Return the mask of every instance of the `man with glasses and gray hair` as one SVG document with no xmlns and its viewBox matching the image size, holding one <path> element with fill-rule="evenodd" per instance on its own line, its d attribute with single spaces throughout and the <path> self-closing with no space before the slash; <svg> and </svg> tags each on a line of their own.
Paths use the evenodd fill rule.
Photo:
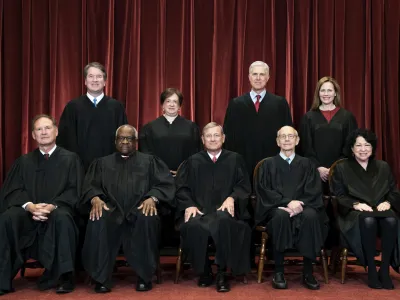
<svg viewBox="0 0 400 300">
<path fill-rule="evenodd" d="M 292 127 L 284 126 L 277 133 L 276 142 L 281 151 L 278 155 L 265 159 L 259 168 L 257 174 L 255 189 L 257 196 L 255 219 L 256 224 L 266 223 L 268 235 L 272 241 L 272 247 L 275 263 L 275 267 L 272 286 L 277 289 L 287 289 L 287 283 L 284 276 L 284 254 L 285 250 L 296 248 L 304 258 L 304 262 L 302 282 L 307 288 L 315 290 L 319 289 L 320 285 L 313 275 L 313 268 L 312 264 L 321 251 L 327 234 L 327 218 L 322 197 L 322 187 L 318 172 L 310 160 L 295 154 L 295 148 L 299 142 L 298 132 Z"/>
</svg>

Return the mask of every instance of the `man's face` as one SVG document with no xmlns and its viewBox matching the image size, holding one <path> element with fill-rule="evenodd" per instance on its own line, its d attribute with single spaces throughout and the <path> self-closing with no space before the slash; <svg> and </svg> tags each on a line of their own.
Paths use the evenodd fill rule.
<svg viewBox="0 0 400 300">
<path fill-rule="evenodd" d="M 55 142 L 56 138 L 58 134 L 58 129 L 55 125 L 54 127 L 52 120 L 44 117 L 37 120 L 34 125 L 34 130 L 32 131 L 32 135 L 33 139 L 37 142 L 39 146 L 49 146 L 56 143 Z"/>
<path fill-rule="evenodd" d="M 205 131 L 204 132 L 202 136 L 202 141 L 206 149 L 206 150 L 213 151 L 217 151 L 221 149 L 223 144 L 225 140 L 225 136 L 226 135 L 222 134 L 222 130 L 220 126 L 217 126 L 210 128 Z"/>
<path fill-rule="evenodd" d="M 136 149 L 136 139 L 134 131 L 131 128 L 127 127 L 121 127 L 117 133 L 116 141 L 115 142 L 117 151 L 124 155 L 129 155 L 133 153 Z"/>
<path fill-rule="evenodd" d="M 284 126 L 279 132 L 279 134 L 277 138 L 277 145 L 280 147 L 281 151 L 294 151 L 299 142 L 299 138 L 297 133 L 296 132 L 293 128 L 289 126 Z"/>
<path fill-rule="evenodd" d="M 253 67 L 251 72 L 249 75 L 249 80 L 253 90 L 256 92 L 261 92 L 265 87 L 269 79 L 269 74 L 267 73 L 265 68 L 260 66 L 257 66 Z"/>
<path fill-rule="evenodd" d="M 105 85 L 105 81 L 104 76 L 101 70 L 97 68 L 91 66 L 88 70 L 87 76 L 85 80 L 85 84 L 89 93 L 94 95 L 102 93 L 104 89 Z"/>
</svg>

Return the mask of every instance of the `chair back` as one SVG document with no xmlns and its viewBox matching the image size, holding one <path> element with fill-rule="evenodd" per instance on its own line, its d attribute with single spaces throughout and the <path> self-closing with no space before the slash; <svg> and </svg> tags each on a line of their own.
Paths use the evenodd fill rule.
<svg viewBox="0 0 400 300">
<path fill-rule="evenodd" d="M 329 184 L 329 187 L 331 187 L 332 183 L 332 178 L 335 171 L 336 166 L 341 163 L 347 160 L 347 158 L 343 158 L 334 162 L 331 166 L 329 172 L 328 180 Z M 333 210 L 333 213 L 336 220 L 338 216 L 338 205 L 336 196 L 331 193 L 330 192 L 331 198 L 330 196 Z"/>
</svg>

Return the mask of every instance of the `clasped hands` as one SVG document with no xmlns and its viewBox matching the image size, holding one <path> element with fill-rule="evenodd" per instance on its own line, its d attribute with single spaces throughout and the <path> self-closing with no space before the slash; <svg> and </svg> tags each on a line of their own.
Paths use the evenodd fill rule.
<svg viewBox="0 0 400 300">
<path fill-rule="evenodd" d="M 96 195 L 91 201 L 92 207 L 90 212 L 89 219 L 93 221 L 98 220 L 102 217 L 102 215 L 103 209 L 108 211 L 109 209 L 105 202 L 98 197 Z M 155 202 L 152 198 L 149 198 L 142 202 L 142 203 L 138 208 L 138 209 L 143 211 L 141 212 L 146 216 L 151 215 L 149 216 L 157 215 L 156 203 Z"/>
<path fill-rule="evenodd" d="M 48 219 L 48 215 L 56 208 L 53 204 L 41 203 L 36 204 L 30 203 L 26 206 L 26 210 L 30 212 L 33 216 L 32 217 L 33 220 L 42 222 L 47 220 Z"/>
<path fill-rule="evenodd" d="M 354 210 L 360 211 L 364 211 L 371 212 L 373 211 L 372 207 L 367 204 L 363 203 L 359 203 L 355 205 L 353 205 Z M 386 211 L 390 209 L 391 207 L 390 203 L 387 201 L 381 203 L 377 206 L 377 210 L 380 211 Z"/>
<path fill-rule="evenodd" d="M 304 203 L 301 201 L 297 200 L 293 200 L 289 202 L 289 204 L 285 207 L 279 207 L 277 208 L 285 211 L 288 212 L 290 217 L 292 217 L 296 215 L 301 213 L 303 211 L 303 207 Z"/>
<path fill-rule="evenodd" d="M 232 197 L 228 197 L 223 203 L 217 210 L 218 211 L 227 211 L 233 218 L 234 216 L 234 200 Z M 197 207 L 194 206 L 186 208 L 185 212 L 184 221 L 185 223 L 188 222 L 191 217 L 195 217 L 198 214 L 203 215 L 203 214 Z"/>
</svg>

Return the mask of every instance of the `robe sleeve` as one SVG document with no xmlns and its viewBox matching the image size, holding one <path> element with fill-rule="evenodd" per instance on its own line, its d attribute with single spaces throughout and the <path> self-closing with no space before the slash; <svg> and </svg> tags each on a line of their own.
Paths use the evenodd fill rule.
<svg viewBox="0 0 400 300">
<path fill-rule="evenodd" d="M 298 200 L 303 202 L 304 206 L 308 206 L 318 210 L 324 206 L 322 198 L 322 183 L 319 176 L 317 169 L 310 162 L 306 169 L 306 173 L 303 175 L 306 177 L 302 196 Z"/>
<path fill-rule="evenodd" d="M 150 174 L 150 189 L 145 195 L 143 200 L 144 200 L 152 196 L 157 198 L 160 202 L 174 206 L 175 186 L 174 178 L 171 176 L 168 166 L 159 158 L 153 155 L 149 170 Z"/>
<path fill-rule="evenodd" d="M 342 168 L 338 165 L 334 169 L 333 175 L 330 182 L 330 186 L 331 194 L 336 197 L 338 204 L 338 209 L 340 214 L 343 215 L 347 214 L 351 210 L 353 210 L 353 204 L 356 202 L 360 202 L 360 200 L 350 196 L 348 193 L 344 180 Z"/>
<path fill-rule="evenodd" d="M 79 206 L 79 210 L 83 213 L 88 213 L 91 208 L 91 200 L 97 196 L 107 203 L 108 199 L 102 187 L 102 163 L 101 159 L 97 159 L 92 162 L 87 171 L 85 176 L 83 185 L 81 198 Z"/>
<path fill-rule="evenodd" d="M 77 125 L 76 114 L 73 105 L 69 102 L 65 107 L 61 116 L 58 129 L 57 144 L 58 145 L 72 152 L 78 153 L 79 148 L 77 138 L 77 128 L 76 123 Z"/>
<path fill-rule="evenodd" d="M 293 126 L 293 123 L 290 109 L 287 99 L 283 98 L 283 99 L 285 103 L 286 110 L 285 117 L 285 122 L 286 126 Z"/>
<path fill-rule="evenodd" d="M 196 125 L 198 124 L 193 123 L 192 126 L 192 134 L 194 141 L 195 148 L 193 150 L 192 154 L 196 154 L 196 153 L 201 151 L 203 149 L 201 137 L 200 131 L 198 126 Z"/>
<path fill-rule="evenodd" d="M 71 159 L 70 167 L 68 171 L 68 184 L 62 194 L 53 199 L 53 203 L 58 206 L 63 207 L 68 207 L 74 211 L 77 208 L 79 201 L 82 188 L 83 177 L 84 175 L 83 166 L 78 156 L 74 154 L 74 158 Z"/>
<path fill-rule="evenodd" d="M 235 108 L 235 104 L 233 100 L 231 100 L 228 105 L 225 116 L 224 123 L 223 127 L 225 136 L 224 148 L 234 152 L 239 152 L 235 147 L 236 143 L 235 136 L 235 123 L 239 119 L 236 119 L 234 114 Z"/>
<path fill-rule="evenodd" d="M 241 220 L 248 219 L 251 217 L 247 209 L 248 200 L 251 193 L 251 187 L 250 182 L 245 163 L 242 157 L 238 154 L 236 164 L 236 182 L 230 195 L 235 201 L 235 214 L 237 218 Z"/>
<path fill-rule="evenodd" d="M 387 164 L 388 170 L 389 168 L 388 179 L 389 189 L 390 189 L 386 200 L 388 201 L 393 209 L 394 210 L 398 213 L 400 213 L 400 193 L 396 185 L 396 181 L 391 171 L 389 166 Z"/>
<path fill-rule="evenodd" d="M 344 143 L 342 150 L 341 157 L 344 158 L 346 157 L 346 151 L 348 151 L 346 147 L 346 142 L 347 138 L 350 134 L 351 133 L 358 128 L 357 120 L 356 119 L 354 115 L 350 112 L 349 113 L 349 117 L 346 125 L 346 129 L 343 133 L 343 139 Z"/>
<path fill-rule="evenodd" d="M 139 151 L 144 152 L 142 153 L 150 154 L 154 155 L 154 152 L 152 144 L 150 131 L 150 127 L 147 123 L 147 125 L 145 125 L 139 133 Z"/>
<path fill-rule="evenodd" d="M 313 146 L 313 140 L 311 130 L 311 124 L 309 123 L 309 119 L 307 115 L 304 115 L 301 121 L 300 130 L 300 140 L 302 152 L 303 156 L 309 158 L 314 164 L 316 168 L 320 167 L 321 165 L 317 158 L 317 156 Z"/>
<path fill-rule="evenodd" d="M 20 158 L 15 161 L 7 175 L 2 188 L 0 195 L 0 212 L 4 211 L 8 208 L 14 206 L 21 206 L 28 202 L 33 202 L 25 188 L 22 173 L 22 158 Z"/>
<path fill-rule="evenodd" d="M 177 190 L 176 189 L 177 212 L 177 217 L 180 217 L 182 215 L 186 208 L 196 206 L 194 207 L 199 207 L 195 203 L 192 190 L 190 186 L 191 174 L 190 169 L 191 171 L 191 158 L 183 162 L 179 168 L 176 178 L 175 177 L 176 182 L 176 186 Z"/>
<path fill-rule="evenodd" d="M 271 178 L 274 176 L 271 172 L 272 165 L 270 162 L 271 159 L 266 159 L 259 168 L 255 182 L 255 188 L 257 199 L 255 217 L 256 224 L 264 221 L 269 210 L 274 208 L 281 207 L 286 207 L 292 199 L 285 197 L 280 193 L 272 187 L 272 182 Z"/>
</svg>

